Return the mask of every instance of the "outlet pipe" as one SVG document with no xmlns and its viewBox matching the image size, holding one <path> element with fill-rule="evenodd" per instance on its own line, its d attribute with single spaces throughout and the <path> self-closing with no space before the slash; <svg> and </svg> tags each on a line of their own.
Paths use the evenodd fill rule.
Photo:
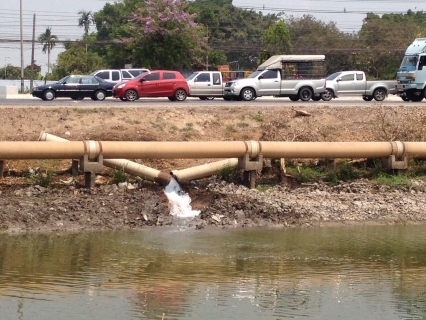
<svg viewBox="0 0 426 320">
<path fill-rule="evenodd" d="M 124 171 L 135 176 L 142 176 L 148 180 L 157 182 L 161 185 L 167 185 L 170 181 L 171 178 L 169 173 L 160 171 L 125 159 L 103 159 L 103 165 L 116 169 L 121 169 L 122 167 Z M 46 141 L 67 142 L 71 142 L 68 140 L 42 131 L 39 137 L 39 141 Z"/>
<path fill-rule="evenodd" d="M 179 170 L 173 170 L 171 173 L 176 179 L 179 182 L 189 181 L 212 175 L 223 169 L 231 167 L 236 167 L 238 164 L 238 160 L 239 159 L 235 158 L 228 159 L 219 161 L 207 164 Z"/>
<path fill-rule="evenodd" d="M 117 169 L 122 168 L 127 173 L 137 176 L 141 176 L 149 180 L 158 182 L 162 185 L 166 185 L 170 182 L 171 174 L 180 182 L 189 181 L 214 174 L 220 170 L 229 167 L 234 167 L 238 165 L 238 159 L 236 158 L 219 161 L 199 166 L 180 170 L 175 170 L 170 173 L 166 172 L 162 172 L 125 159 L 103 159 L 103 165 Z M 39 137 L 39 141 L 71 142 L 70 141 L 42 131 Z"/>
</svg>

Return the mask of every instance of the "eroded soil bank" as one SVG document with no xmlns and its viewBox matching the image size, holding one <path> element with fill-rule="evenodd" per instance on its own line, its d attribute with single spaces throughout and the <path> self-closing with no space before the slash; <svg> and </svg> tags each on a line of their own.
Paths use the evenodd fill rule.
<svg viewBox="0 0 426 320">
<path fill-rule="evenodd" d="M 426 221 L 425 206 L 426 208 L 426 184 L 418 182 L 403 190 L 391 190 L 385 187 L 374 185 L 364 179 L 351 183 L 342 183 L 333 187 L 323 184 L 317 184 L 296 188 L 278 185 L 264 192 L 225 182 L 205 181 L 206 185 L 200 184 L 193 184 L 182 189 L 190 195 L 192 209 L 202 211 L 197 217 L 185 221 L 189 226 L 199 229 L 210 226 L 225 228 L 246 227 L 309 227 L 333 224 L 372 223 L 391 224 L 422 223 Z M 160 226 L 171 226 L 177 223 L 181 224 L 182 220 L 170 214 L 170 205 L 162 188 L 154 185 L 130 188 L 125 184 L 109 184 L 90 189 L 68 186 L 52 188 L 44 188 L 39 186 L 11 187 L 1 190 L 0 207 L 0 229 L 6 233 L 27 232 L 99 230 L 126 230 Z"/>
<path fill-rule="evenodd" d="M 190 107 L 173 104 L 158 107 L 115 109 L 107 103 L 97 108 L 85 108 L 77 104 L 75 108 L 49 107 L 3 108 L 0 129 L 0 141 L 36 141 L 42 130 L 70 140 L 127 141 L 202 141 L 223 140 L 298 141 L 425 141 L 425 107 L 413 108 L 406 106 L 389 107 L 384 104 L 371 104 L 367 107 L 307 104 L 304 108 L 311 116 L 299 117 L 291 105 L 278 102 L 276 106 L 263 107 L 258 104 L 223 107 L 199 105 Z M 200 215 L 187 223 L 192 227 L 200 229 L 209 226 L 232 228 L 265 226 L 270 227 L 316 226 L 334 223 L 422 223 L 426 220 L 425 205 L 425 184 L 421 181 L 415 181 L 407 187 L 394 190 L 363 180 L 331 186 L 325 183 L 314 183 L 296 186 L 278 185 L 262 191 L 208 177 L 182 186 L 192 199 L 192 209 L 201 210 Z M 29 168 L 38 168 L 42 171 L 60 172 L 69 170 L 70 161 L 34 160 L 5 161 L 4 178 L 0 180 L 0 227 L 3 232 L 98 230 L 123 230 L 159 226 L 170 226 L 176 223 L 176 217 L 171 216 L 169 204 L 162 187 L 152 182 L 129 187 L 111 182 L 112 170 L 105 169 L 102 182 L 92 189 L 86 189 L 76 182 L 71 184 L 59 183 L 60 179 L 66 180 L 70 177 L 58 175 L 52 187 L 45 188 L 25 177 Z M 188 160 L 169 160 L 159 159 L 146 161 L 134 160 L 159 170 L 169 170 L 186 168 L 206 162 L 210 159 Z"/>
</svg>

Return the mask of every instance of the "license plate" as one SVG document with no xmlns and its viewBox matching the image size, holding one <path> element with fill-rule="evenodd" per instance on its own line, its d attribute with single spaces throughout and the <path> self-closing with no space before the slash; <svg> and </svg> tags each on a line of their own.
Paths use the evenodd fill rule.
<svg viewBox="0 0 426 320">
<path fill-rule="evenodd" d="M 397 87 L 398 89 L 402 89 L 403 87 L 403 85 L 402 84 L 398 84 Z"/>
</svg>

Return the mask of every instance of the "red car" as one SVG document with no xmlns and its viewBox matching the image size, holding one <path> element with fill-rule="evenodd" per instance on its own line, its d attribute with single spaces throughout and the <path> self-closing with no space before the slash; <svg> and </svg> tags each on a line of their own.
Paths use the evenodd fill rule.
<svg viewBox="0 0 426 320">
<path fill-rule="evenodd" d="M 142 97 L 167 97 L 172 101 L 183 101 L 186 99 L 189 92 L 189 88 L 186 80 L 180 72 L 165 70 L 156 70 L 145 73 L 134 79 L 116 84 L 113 88 L 112 93 L 113 97 L 126 101 L 134 101 Z"/>
</svg>

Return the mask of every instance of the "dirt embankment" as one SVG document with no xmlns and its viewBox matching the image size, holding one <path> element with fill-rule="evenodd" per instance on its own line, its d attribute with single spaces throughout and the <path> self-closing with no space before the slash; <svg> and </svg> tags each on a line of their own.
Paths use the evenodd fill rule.
<svg viewBox="0 0 426 320">
<path fill-rule="evenodd" d="M 303 109 L 311 116 L 298 116 L 297 110 L 277 103 L 277 107 L 255 105 L 222 107 L 201 105 L 194 107 L 170 105 L 170 107 L 116 109 L 108 107 L 86 109 L 82 108 L 2 108 L 0 141 L 35 141 L 43 131 L 71 140 L 128 141 L 202 141 L 225 140 L 298 141 L 425 141 L 426 128 L 425 107 L 413 109 L 408 106 L 388 107 L 384 104 L 372 104 L 367 107 L 333 107 L 325 105 L 308 104 Z M 151 226 L 172 225 L 174 219 L 169 213 L 169 205 L 161 186 L 148 182 L 140 184 L 131 177 L 132 187 L 110 183 L 114 172 L 108 168 L 97 179 L 97 188 L 83 189 L 84 176 L 80 175 L 70 184 L 63 183 L 69 179 L 70 160 L 20 160 L 4 162 L 4 177 L 0 182 L 0 227 L 3 232 L 102 229 L 130 229 Z M 311 226 L 330 222 L 371 221 L 389 223 L 423 222 L 423 210 L 425 206 L 424 185 L 420 182 L 404 189 L 392 191 L 363 180 L 349 184 L 343 183 L 333 187 L 321 183 L 299 187 L 279 185 L 264 192 L 225 182 L 209 177 L 181 187 L 191 195 L 193 209 L 201 210 L 201 214 L 192 220 L 191 225 L 200 228 L 210 225 L 226 227 L 255 226 Z M 134 160 L 159 170 L 181 169 L 204 163 L 210 159 L 188 160 L 158 160 L 142 161 Z M 45 188 L 38 185 L 35 177 L 28 173 L 28 168 L 57 173 L 51 177 L 53 187 Z"/>
</svg>

